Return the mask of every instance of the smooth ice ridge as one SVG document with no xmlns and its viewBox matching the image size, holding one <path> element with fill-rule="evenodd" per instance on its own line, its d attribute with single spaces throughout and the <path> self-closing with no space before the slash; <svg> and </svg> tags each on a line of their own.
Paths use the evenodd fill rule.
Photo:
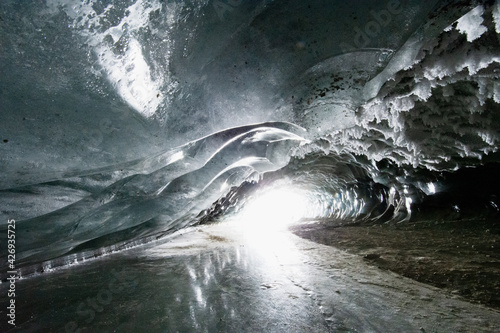
<svg viewBox="0 0 500 333">
<path fill-rule="evenodd" d="M 79 252 L 90 251 L 120 243 L 123 247 L 140 239 L 150 239 L 171 233 L 196 222 L 196 216 L 229 189 L 251 179 L 258 180 L 263 173 L 280 169 L 288 163 L 290 149 L 304 143 L 305 139 L 284 129 L 294 130 L 299 133 L 304 130 L 292 125 L 283 123 L 269 123 L 230 129 L 217 133 L 153 157 L 135 162 L 128 172 L 123 171 L 120 177 L 116 178 L 115 169 L 99 170 L 99 177 L 87 176 L 77 177 L 58 184 L 66 188 L 90 192 L 83 199 L 80 192 L 75 192 L 75 202 L 62 208 L 17 223 L 18 246 L 20 250 L 17 254 L 18 265 L 32 264 Z M 44 195 L 50 196 L 56 193 L 47 186 Z M 19 198 L 18 192 L 12 191 L 10 196 Z M 2 193 L 9 199 L 9 191 Z M 140 173 L 132 172 L 140 169 Z"/>
</svg>

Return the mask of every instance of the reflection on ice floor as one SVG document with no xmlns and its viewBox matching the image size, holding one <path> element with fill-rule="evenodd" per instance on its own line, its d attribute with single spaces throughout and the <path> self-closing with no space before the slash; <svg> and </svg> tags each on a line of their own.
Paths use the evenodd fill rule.
<svg viewBox="0 0 500 333">
<path fill-rule="evenodd" d="M 431 332 L 498 332 L 500 328 L 500 314 L 483 306 L 471 304 L 414 281 L 366 265 L 361 258 L 333 248 L 302 239 L 286 231 L 274 231 L 271 238 L 243 233 L 237 223 L 193 228 L 170 242 L 119 253 L 74 267 L 17 281 L 17 330 L 30 332 L 41 331 L 78 331 L 127 332 L 220 331 L 235 332 L 239 331 L 352 332 L 381 332 L 385 331 L 414 332 L 420 331 Z"/>
</svg>

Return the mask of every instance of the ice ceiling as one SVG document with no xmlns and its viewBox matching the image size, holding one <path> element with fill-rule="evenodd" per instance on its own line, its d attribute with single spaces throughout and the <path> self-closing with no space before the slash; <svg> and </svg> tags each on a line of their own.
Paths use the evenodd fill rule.
<svg viewBox="0 0 500 333">
<path fill-rule="evenodd" d="M 1 58 L 0 95 L 0 221 L 3 233 L 8 219 L 17 219 L 17 262 L 27 267 L 42 263 L 47 266 L 64 263 L 156 239 L 190 225 L 237 215 L 259 197 L 276 198 L 276 193 L 291 193 L 290 206 L 302 200 L 308 204 L 300 212 L 302 218 L 320 218 L 351 223 L 403 222 L 419 214 L 458 214 L 468 206 L 477 213 L 478 206 L 488 214 L 498 213 L 498 144 L 500 136 L 500 1 L 441 1 L 437 0 L 275 1 L 210 0 L 200 1 L 80 1 L 48 0 L 44 1 L 2 1 L 0 7 Z M 274 206 L 287 210 L 282 200 Z M 474 195 L 469 190 L 482 186 Z M 257 209 L 273 209 L 268 204 Z"/>
</svg>

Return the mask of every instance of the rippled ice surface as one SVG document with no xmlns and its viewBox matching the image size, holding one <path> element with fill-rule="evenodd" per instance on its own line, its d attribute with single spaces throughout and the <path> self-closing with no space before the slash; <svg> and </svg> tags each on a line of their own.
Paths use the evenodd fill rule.
<svg viewBox="0 0 500 333">
<path fill-rule="evenodd" d="M 420 330 L 427 332 L 497 332 L 500 328 L 500 317 L 498 312 L 445 295 L 437 289 L 366 265 L 360 257 L 351 255 L 336 249 L 301 239 L 285 230 L 271 232 L 272 239 L 249 233 L 242 233 L 241 225 L 234 223 L 192 228 L 167 243 L 150 245 L 135 251 L 126 251 L 87 262 L 81 265 L 18 281 L 18 330 L 27 332 L 50 331 L 128 332 L 205 331 L 248 331 L 380 332 L 384 331 L 415 332 Z"/>
<path fill-rule="evenodd" d="M 108 1 L 50 0 L 36 2 L 3 0 L 0 4 L 0 31 L 2 36 L 0 93 L 0 272 L 3 282 L 7 271 L 6 222 L 16 219 L 16 267 L 23 278 L 17 283 L 17 328 L 26 331 L 73 331 L 87 326 L 89 331 L 419 331 L 499 331 L 499 313 L 448 297 L 429 287 L 365 266 L 359 258 L 296 237 L 260 222 L 264 217 L 289 222 L 299 217 L 348 224 L 404 223 L 412 219 L 500 218 L 500 150 L 500 0 L 494 1 L 360 1 L 352 2 L 311 0 L 205 1 L 114 0 Z M 254 210 L 246 219 L 257 223 L 239 233 L 238 223 L 207 226 L 203 223 L 242 220 L 241 211 Z M 166 241 L 181 231 L 186 233 L 171 242 Z M 1 320 L 1 331 L 11 329 Z M 1 283 L 2 301 L 7 284 Z"/>
</svg>

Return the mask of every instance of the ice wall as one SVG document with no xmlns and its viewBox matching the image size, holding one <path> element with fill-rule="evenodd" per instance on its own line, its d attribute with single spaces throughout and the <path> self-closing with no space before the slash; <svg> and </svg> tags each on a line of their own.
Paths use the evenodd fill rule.
<svg viewBox="0 0 500 333">
<path fill-rule="evenodd" d="M 0 90 L 0 225 L 13 218 L 19 221 L 19 261 L 26 266 L 56 260 L 60 264 L 162 237 L 193 223 L 212 221 L 237 214 L 255 198 L 273 189 L 300 190 L 309 206 L 303 218 L 320 218 L 348 223 L 402 222 L 434 206 L 428 202 L 451 187 L 454 171 L 498 162 L 499 122 L 500 2 L 462 1 L 286 1 L 103 1 L 49 0 L 45 2 L 3 1 L 0 5 L 0 27 L 2 38 Z M 484 186 L 477 203 L 497 215 L 499 193 L 493 186 Z M 470 199 L 451 197 L 441 203 L 453 211 Z M 480 169 L 491 173 L 482 183 L 496 184 L 493 166 Z"/>
</svg>

